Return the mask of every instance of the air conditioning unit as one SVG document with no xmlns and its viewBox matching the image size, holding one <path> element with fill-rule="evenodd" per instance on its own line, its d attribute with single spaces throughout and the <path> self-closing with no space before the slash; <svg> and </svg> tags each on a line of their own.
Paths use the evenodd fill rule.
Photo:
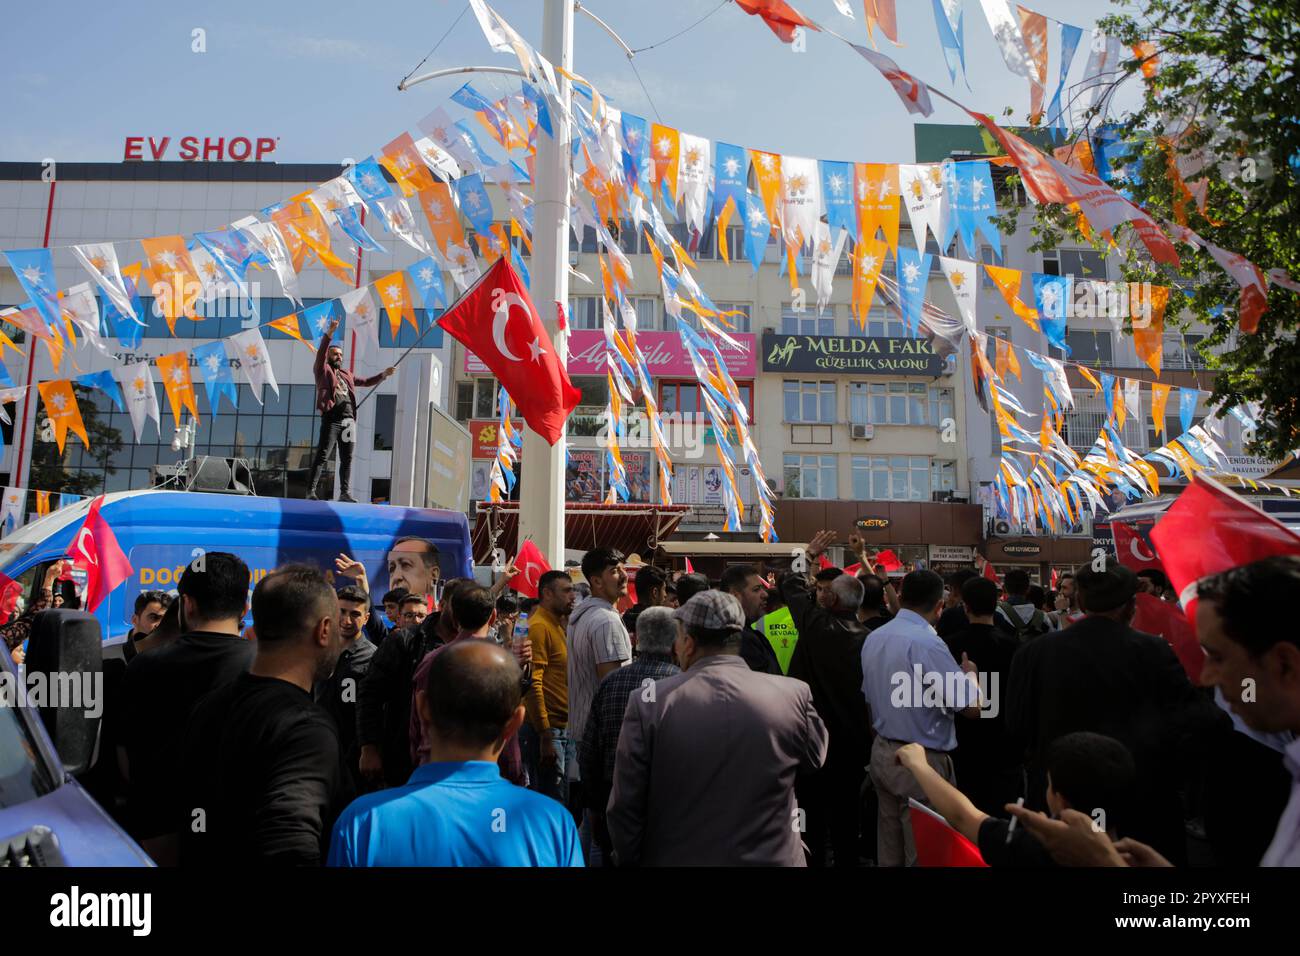
<svg viewBox="0 0 1300 956">
<path fill-rule="evenodd" d="M 851 438 L 855 440 L 870 440 L 874 438 L 874 424 L 850 423 Z"/>
</svg>

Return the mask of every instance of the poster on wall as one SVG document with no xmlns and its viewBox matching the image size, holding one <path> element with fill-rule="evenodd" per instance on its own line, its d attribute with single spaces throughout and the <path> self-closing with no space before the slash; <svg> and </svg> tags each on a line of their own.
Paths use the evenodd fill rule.
<svg viewBox="0 0 1300 956">
<path fill-rule="evenodd" d="M 603 451 L 585 450 L 570 450 L 565 480 L 566 501 L 581 503 L 597 503 L 603 500 Z"/>
<path fill-rule="evenodd" d="M 651 468 L 651 453 L 644 451 L 623 451 L 622 456 L 626 472 L 626 480 L 629 493 L 628 503 L 650 503 L 652 495 Z"/>
<path fill-rule="evenodd" d="M 470 480 L 470 498 L 474 501 L 484 501 L 487 495 L 488 485 L 492 461 L 474 460 L 472 464 Z"/>
</svg>

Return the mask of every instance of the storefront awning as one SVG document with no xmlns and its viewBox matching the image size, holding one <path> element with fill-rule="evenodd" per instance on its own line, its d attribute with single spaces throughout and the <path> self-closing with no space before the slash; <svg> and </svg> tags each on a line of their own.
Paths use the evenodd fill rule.
<svg viewBox="0 0 1300 956">
<path fill-rule="evenodd" d="M 626 555 L 639 554 L 647 558 L 663 540 L 674 532 L 689 509 L 687 505 L 569 503 L 565 507 L 565 549 L 585 552 L 596 547 L 615 548 Z M 517 553 L 519 506 L 518 500 L 498 503 L 478 503 L 472 545 L 476 563 L 491 563 L 493 548 L 502 548 L 509 556 Z"/>
<path fill-rule="evenodd" d="M 780 542 L 776 543 L 721 541 L 671 541 L 660 544 L 659 549 L 669 556 L 735 556 L 758 557 L 779 557 L 790 558 L 792 551 L 805 548 L 806 544 Z"/>
</svg>

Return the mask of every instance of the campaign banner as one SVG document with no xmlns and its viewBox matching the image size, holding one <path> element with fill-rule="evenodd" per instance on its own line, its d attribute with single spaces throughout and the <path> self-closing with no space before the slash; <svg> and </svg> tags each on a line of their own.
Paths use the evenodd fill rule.
<svg viewBox="0 0 1300 956">
<path fill-rule="evenodd" d="M 695 378 L 695 373 L 688 355 L 677 332 L 645 331 L 637 333 L 636 340 L 645 358 L 648 370 L 653 378 Z M 567 370 L 570 375 L 605 375 L 607 345 L 602 330 L 573 330 L 569 338 Z M 728 333 L 744 346 L 744 350 L 738 350 L 724 342 L 719 342 L 719 348 L 732 379 L 753 379 L 755 372 L 756 336 L 752 333 Z M 489 370 L 473 353 L 466 350 L 463 369 L 467 374 L 480 375 L 490 374 Z"/>
</svg>

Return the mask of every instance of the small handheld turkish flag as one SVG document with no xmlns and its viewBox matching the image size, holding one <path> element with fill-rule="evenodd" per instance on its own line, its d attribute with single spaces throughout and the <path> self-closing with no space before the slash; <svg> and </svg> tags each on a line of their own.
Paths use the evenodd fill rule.
<svg viewBox="0 0 1300 956">
<path fill-rule="evenodd" d="M 514 561 L 515 566 L 521 570 L 510 580 L 509 587 L 527 598 L 537 598 L 539 594 L 538 583 L 542 575 L 551 570 L 549 564 L 531 539 L 525 541 Z"/>
<path fill-rule="evenodd" d="M 71 549 L 73 565 L 87 572 L 85 603 L 86 610 L 94 612 L 111 591 L 133 574 L 134 569 L 121 549 L 113 532 L 100 513 L 103 495 L 92 502 L 85 521 L 73 540 Z"/>
<path fill-rule="evenodd" d="M 500 381 L 530 427 L 553 446 L 562 434 L 566 419 L 580 399 L 580 392 L 574 387 L 549 338 L 535 306 L 506 256 L 498 260 L 439 320 L 439 325 L 476 355 Z"/>
<path fill-rule="evenodd" d="M 1111 524 L 1115 545 L 1116 555 L 1120 563 L 1134 571 L 1149 569 L 1164 571 L 1163 565 L 1152 546 L 1140 530 L 1121 522 L 1115 522 Z"/>
<path fill-rule="evenodd" d="M 933 810 L 909 797 L 909 819 L 913 833 L 918 865 L 924 867 L 988 867 L 978 848 Z"/>
</svg>

